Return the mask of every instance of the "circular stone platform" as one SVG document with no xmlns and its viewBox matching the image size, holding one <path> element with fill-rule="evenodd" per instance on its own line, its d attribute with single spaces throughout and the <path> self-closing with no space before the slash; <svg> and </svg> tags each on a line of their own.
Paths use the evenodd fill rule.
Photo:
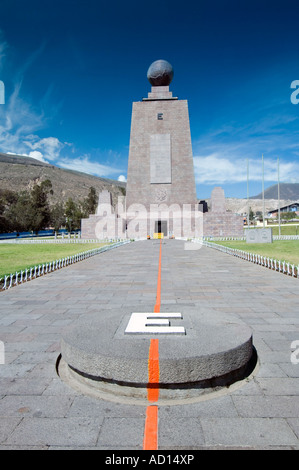
<svg viewBox="0 0 299 470">
<path fill-rule="evenodd" d="M 243 323 L 231 316 L 225 318 L 212 310 L 208 312 L 188 307 L 179 310 L 173 306 L 160 309 L 162 313 L 181 311 L 183 318 L 170 320 L 172 326 L 185 326 L 186 335 L 178 334 L 124 334 L 132 312 L 152 312 L 150 307 L 135 308 L 100 311 L 95 314 L 85 315 L 63 335 L 61 342 L 61 351 L 62 359 L 60 367 L 61 377 L 84 393 L 90 388 L 93 392 L 97 390 L 120 397 L 125 396 L 146 399 L 148 383 L 149 350 L 151 338 L 159 338 L 159 385 L 155 384 L 159 389 L 160 399 L 190 398 L 213 392 L 243 379 L 251 372 L 256 362 L 255 350 L 253 346 L 251 330 Z"/>
</svg>

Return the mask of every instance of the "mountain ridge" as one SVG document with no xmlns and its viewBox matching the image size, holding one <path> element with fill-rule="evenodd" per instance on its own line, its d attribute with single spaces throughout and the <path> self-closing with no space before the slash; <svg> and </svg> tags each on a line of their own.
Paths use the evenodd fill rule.
<svg viewBox="0 0 299 470">
<path fill-rule="evenodd" d="M 280 199 L 286 200 L 299 201 L 299 183 L 281 183 L 279 184 L 280 188 Z M 267 199 L 278 199 L 278 184 L 275 184 L 264 190 L 264 198 Z M 250 199 L 262 199 L 263 197 L 262 192 L 258 194 L 258 195 L 250 197 Z"/>
<path fill-rule="evenodd" d="M 52 182 L 53 195 L 49 196 L 50 205 L 60 202 L 65 203 L 70 196 L 76 202 L 84 199 L 88 194 L 91 186 L 95 187 L 97 195 L 105 189 L 111 192 L 113 204 L 117 203 L 117 198 L 125 194 L 126 183 L 81 172 L 75 170 L 60 168 L 52 164 L 45 163 L 30 157 L 19 155 L 15 155 L 0 153 L 0 179 L 1 189 L 13 190 L 18 192 L 24 190 L 31 190 L 34 185 L 48 179 Z"/>
<path fill-rule="evenodd" d="M 100 191 L 105 189 L 111 192 L 113 205 L 117 203 L 118 197 L 125 195 L 126 183 L 81 172 L 74 170 L 60 168 L 52 164 L 46 163 L 27 156 L 0 153 L 0 179 L 1 189 L 6 189 L 18 191 L 32 189 L 34 184 L 38 184 L 47 179 L 51 180 L 53 188 L 53 195 L 49 197 L 50 206 L 59 201 L 65 203 L 70 196 L 76 202 L 84 199 L 88 195 L 91 185 L 95 188 L 98 196 Z M 299 201 L 299 184 L 295 183 L 280 183 L 280 207 Z M 236 213 L 242 213 L 247 212 L 248 205 L 247 199 L 241 198 L 232 198 L 226 197 L 226 210 Z M 278 207 L 278 190 L 277 184 L 270 187 L 265 190 L 265 211 L 272 210 Z M 249 205 L 254 212 L 263 210 L 262 197 L 262 192 L 260 195 L 249 197 Z"/>
</svg>

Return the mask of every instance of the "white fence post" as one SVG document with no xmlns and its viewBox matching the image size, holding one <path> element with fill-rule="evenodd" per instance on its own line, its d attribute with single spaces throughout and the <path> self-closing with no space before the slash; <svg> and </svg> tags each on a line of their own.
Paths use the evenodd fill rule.
<svg viewBox="0 0 299 470">
<path fill-rule="evenodd" d="M 95 255 L 128 243 L 131 243 L 131 240 L 122 240 L 115 243 L 100 248 L 96 248 L 57 260 L 57 259 L 45 264 L 37 265 L 27 268 L 23 271 L 17 272 L 14 274 L 4 275 L 2 290 L 8 289 L 15 285 L 28 281 L 61 268 L 77 262 L 88 258 Z M 53 242 L 53 240 L 42 240 L 38 241 L 34 240 L 22 240 L 22 242 L 34 243 Z M 56 242 L 61 242 L 61 240 L 56 240 Z M 88 243 L 88 240 L 84 240 L 84 242 Z M 99 240 L 94 240 L 95 243 Z M 67 241 L 69 242 L 73 240 L 73 239 Z M 10 240 L 9 242 L 16 242 Z M 17 241 L 21 243 L 21 240 Z M 12 281 L 15 279 L 15 282 Z"/>
</svg>

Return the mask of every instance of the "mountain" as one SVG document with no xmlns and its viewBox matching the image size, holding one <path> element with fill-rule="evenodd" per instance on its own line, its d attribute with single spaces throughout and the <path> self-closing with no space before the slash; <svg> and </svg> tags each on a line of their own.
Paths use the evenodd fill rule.
<svg viewBox="0 0 299 470">
<path fill-rule="evenodd" d="M 247 214 L 248 208 L 248 204 L 247 199 L 229 198 L 225 199 L 226 210 L 233 213 L 243 214 Z M 254 213 L 263 211 L 263 203 L 262 199 L 257 199 L 249 198 L 249 207 Z M 270 211 L 278 208 L 278 199 L 265 199 L 265 212 L 266 214 Z M 295 202 L 294 200 L 284 199 L 280 199 L 280 207 L 286 206 Z"/>
<path fill-rule="evenodd" d="M 42 162 L 31 157 L 28 157 L 17 155 L 0 153 L 0 162 L 6 163 L 17 164 L 29 165 L 38 166 L 44 166 L 53 167 L 53 165 L 43 162 Z"/>
<path fill-rule="evenodd" d="M 280 199 L 295 201 L 299 201 L 299 183 L 280 183 Z M 275 184 L 264 190 L 264 198 L 267 199 L 278 199 L 278 184 Z M 251 199 L 262 199 L 262 193 L 259 194 L 250 198 Z"/>
<path fill-rule="evenodd" d="M 59 168 L 53 165 L 39 161 L 33 158 L 17 155 L 9 155 L 0 153 L 0 188 L 16 191 L 29 190 L 36 184 L 48 179 L 52 182 L 53 195 L 48 197 L 51 205 L 59 201 L 64 203 L 70 196 L 75 202 L 84 199 L 88 194 L 91 186 L 95 187 L 97 195 L 101 191 L 105 189 L 111 192 L 114 205 L 117 201 L 117 197 L 125 195 L 126 183 L 99 177 L 72 170 Z"/>
</svg>

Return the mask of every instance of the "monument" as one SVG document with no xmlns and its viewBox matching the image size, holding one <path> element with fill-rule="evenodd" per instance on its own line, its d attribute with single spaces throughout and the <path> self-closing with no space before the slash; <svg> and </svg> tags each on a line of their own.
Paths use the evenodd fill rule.
<svg viewBox="0 0 299 470">
<path fill-rule="evenodd" d="M 133 103 L 131 125 L 127 180 L 126 201 L 119 201 L 117 208 L 106 211 L 107 199 L 99 198 L 98 212 L 87 219 L 82 219 L 81 228 L 81 238 L 145 238 L 161 232 L 165 236 L 199 236 L 202 213 L 198 211 L 195 182 L 188 107 L 187 101 L 173 97 L 168 88 L 174 75 L 172 66 L 166 60 L 157 60 L 148 68 L 147 77 L 151 85 L 151 92 L 141 101 Z"/>
<path fill-rule="evenodd" d="M 250 228 L 246 230 L 246 243 L 272 243 L 273 239 L 272 228 L 254 229 Z"/>
<path fill-rule="evenodd" d="M 210 210 L 203 215 L 203 232 L 204 236 L 213 237 L 242 237 L 244 232 L 243 221 L 243 216 L 226 211 L 224 190 L 220 187 L 215 187 L 211 193 Z"/>
<path fill-rule="evenodd" d="M 106 192 L 101 193 L 96 214 L 81 220 L 81 238 L 151 238 L 160 233 L 164 237 L 239 236 L 243 236 L 243 217 L 225 211 L 225 203 L 224 194 L 221 188 L 215 188 L 212 194 L 210 213 L 197 202 L 188 106 L 188 101 L 176 98 L 168 88 L 174 76 L 173 67 L 166 60 L 157 60 L 151 64 L 147 72 L 147 77 L 151 85 L 151 91 L 141 101 L 133 102 L 132 111 L 127 179 L 126 198 L 120 198 L 116 208 L 107 208 L 111 200 Z"/>
<path fill-rule="evenodd" d="M 174 218 L 168 215 L 172 211 L 182 213 L 184 205 L 189 205 L 194 212 L 197 203 L 191 139 L 188 106 L 187 101 L 173 97 L 169 89 L 173 76 L 172 66 L 165 60 L 157 60 L 148 69 L 147 76 L 152 87 L 148 97 L 139 102 L 133 103 L 127 181 L 126 205 L 127 210 L 137 204 L 144 207 L 147 212 L 157 210 L 147 228 L 148 233 L 163 231 L 165 237 L 175 231 Z M 164 219 L 160 219 L 158 212 L 163 203 Z M 182 227 L 182 235 L 184 235 L 184 227 Z"/>
<path fill-rule="evenodd" d="M 200 259 L 193 265 L 193 256 L 185 252 L 185 244 L 179 239 L 159 243 L 143 241 L 139 243 L 129 244 L 118 252 L 120 258 L 107 257 L 105 263 L 117 264 L 117 270 L 130 273 L 129 282 L 124 278 L 129 294 L 134 291 L 136 281 L 148 279 L 149 283 L 137 288 L 140 293 L 144 290 L 154 301 L 155 285 L 157 285 L 156 304 L 146 305 L 139 296 L 137 306 L 133 306 L 129 297 L 122 299 L 117 307 L 105 309 L 105 304 L 99 304 L 96 311 L 81 316 L 75 324 L 62 333 L 61 354 L 57 368 L 62 379 L 84 393 L 113 400 L 131 398 L 140 403 L 156 402 L 168 404 L 176 400 L 197 400 L 202 395 L 225 389 L 232 384 L 243 381 L 255 367 L 256 356 L 252 341 L 252 332 L 240 319 L 231 315 L 227 319 L 223 313 L 211 308 L 201 310 L 200 305 L 185 303 L 175 304 L 177 292 L 173 291 L 173 299 L 161 299 L 161 277 L 163 272 L 165 285 L 172 280 L 182 282 L 181 289 L 193 278 L 182 278 L 180 268 L 192 260 L 191 269 L 200 269 L 204 280 L 205 268 Z M 173 97 L 169 89 L 173 74 L 172 65 L 160 59 L 151 65 L 147 75 L 152 87 L 147 97 L 133 104 L 128 167 L 126 201 L 119 201 L 118 206 L 112 209 L 109 192 L 100 193 L 97 213 L 82 221 L 82 236 L 132 238 L 145 238 L 155 235 L 182 237 L 197 237 L 203 234 L 202 224 L 208 234 L 213 230 L 229 230 L 235 220 L 234 215 L 226 212 L 224 193 L 221 188 L 215 188 L 212 194 L 210 212 L 197 202 L 187 101 Z M 159 389 L 159 397 L 149 398 L 148 391 Z M 152 351 L 152 339 L 156 346 L 159 337 L 159 353 Z M 153 265 L 155 257 L 158 261 L 158 275 Z M 176 260 L 171 271 L 171 259 Z M 162 259 L 162 245 L 166 246 Z M 114 286 L 118 285 L 118 280 L 114 278 Z M 236 219 L 236 225 L 243 219 Z"/>
</svg>

